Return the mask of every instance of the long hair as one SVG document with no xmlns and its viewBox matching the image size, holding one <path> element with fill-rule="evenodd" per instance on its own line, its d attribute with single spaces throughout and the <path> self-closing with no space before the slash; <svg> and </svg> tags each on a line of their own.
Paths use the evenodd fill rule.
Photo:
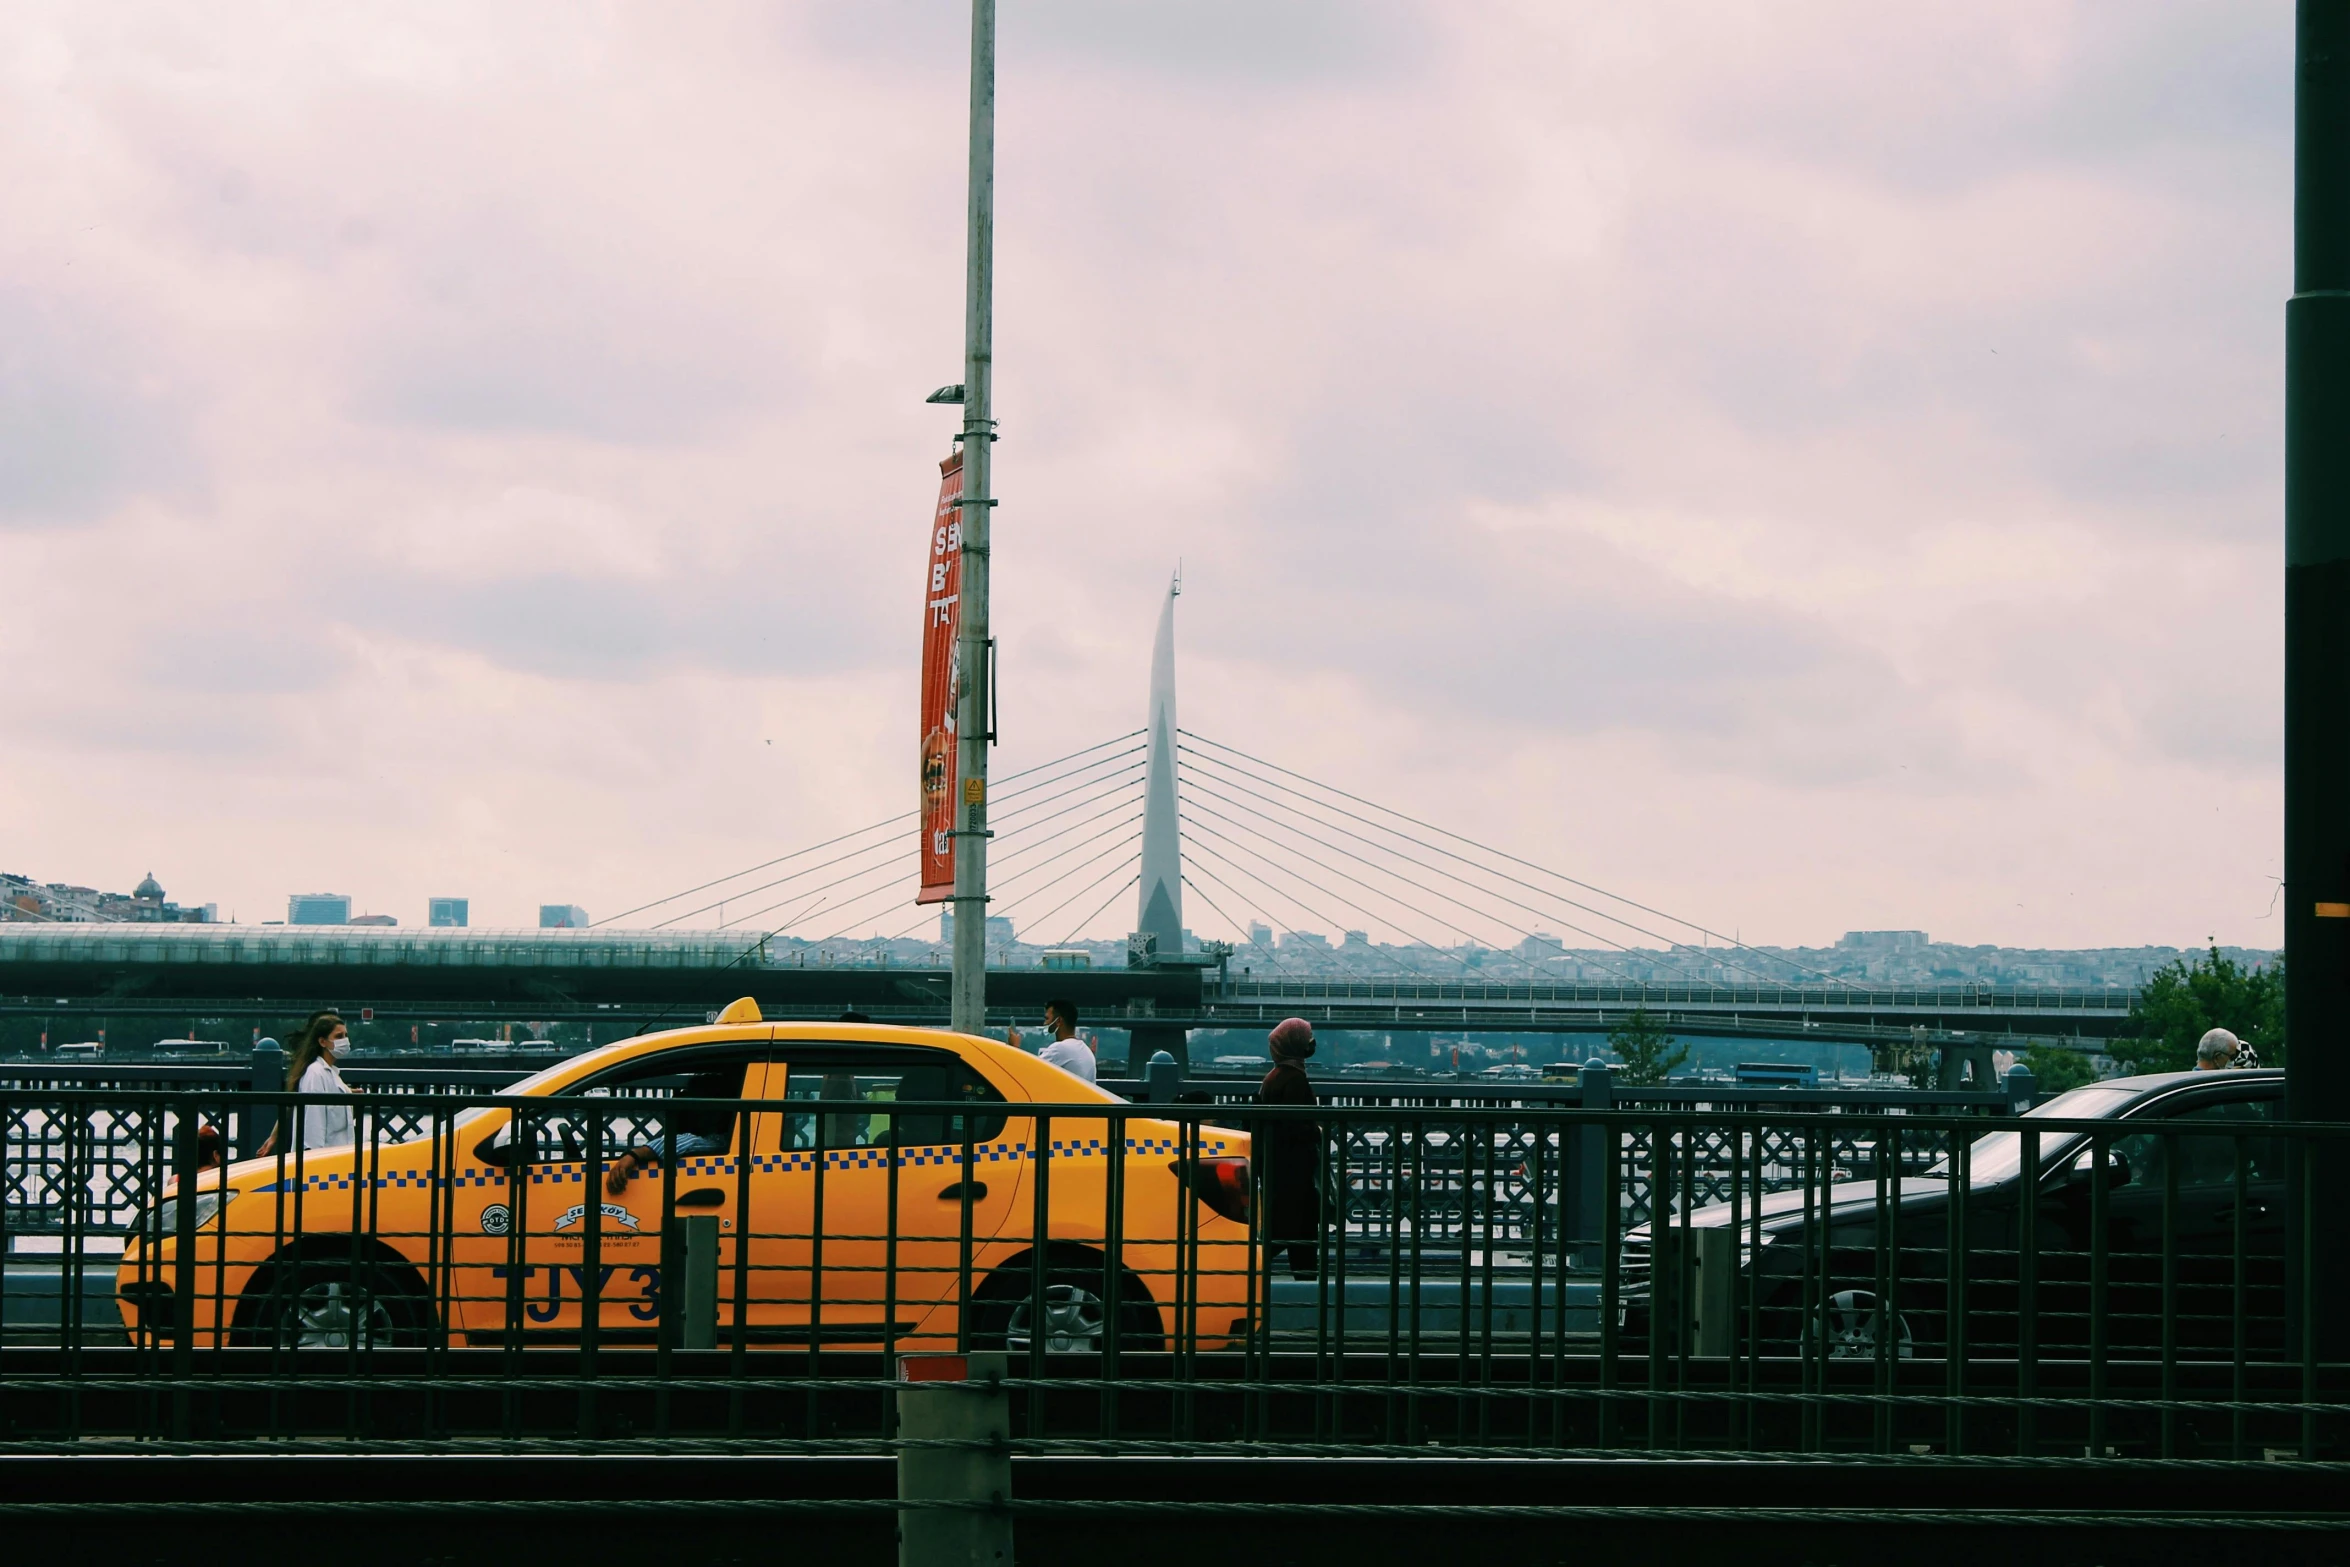
<svg viewBox="0 0 2350 1567">
<path fill-rule="evenodd" d="M 286 1086 L 288 1092 L 297 1091 L 300 1079 L 311 1063 L 327 1054 L 327 1043 L 336 1027 L 343 1025 L 343 1019 L 334 1011 L 315 1012 L 293 1036 Z"/>
</svg>

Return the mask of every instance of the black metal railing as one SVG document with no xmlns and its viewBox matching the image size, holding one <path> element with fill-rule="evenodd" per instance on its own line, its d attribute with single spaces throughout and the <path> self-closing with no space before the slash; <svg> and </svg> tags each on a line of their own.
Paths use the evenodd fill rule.
<svg viewBox="0 0 2350 1567">
<path fill-rule="evenodd" d="M 151 1197 L 151 1164 L 138 1154 L 148 1134 L 140 1107 L 126 1103 L 77 1129 L 79 1157 L 92 1166 L 88 1181 L 68 1180 L 67 1132 L 42 1109 L 44 1093 L 80 1090 L 250 1090 L 262 1097 L 237 1100 L 213 1129 L 229 1157 L 245 1157 L 262 1145 L 276 1119 L 274 1092 L 284 1082 L 285 1056 L 273 1046 L 233 1065 L 142 1062 L 62 1065 L 0 1062 L 0 1149 L 7 1233 L 60 1232 L 67 1228 L 69 1199 L 88 1208 L 76 1222 L 107 1233 L 124 1230 Z M 2019 1070 L 1995 1090 L 1939 1091 L 1853 1086 L 1810 1088 L 1622 1084 L 1603 1069 L 1586 1069 L 1572 1082 L 1389 1081 L 1337 1079 L 1322 1086 L 1323 1100 L 1335 1106 L 1392 1109 L 1684 1106 L 1699 1109 L 1806 1110 L 1906 1115 L 1937 1110 L 1981 1115 L 2016 1114 L 2030 1107 L 2035 1089 L 2029 1074 Z M 421 1056 L 346 1067 L 344 1077 L 363 1090 L 400 1100 L 445 1094 L 495 1094 L 554 1060 L 475 1068 Z M 1103 1084 L 1138 1101 L 1237 1108 L 1255 1103 L 1252 1080 L 1159 1075 Z M 1338 1149 L 1348 1168 L 1347 1201 L 1378 1200 L 1387 1167 L 1384 1139 L 1359 1132 Z M 397 1141 L 422 1133 L 424 1120 L 416 1111 L 385 1103 L 372 1112 L 387 1138 Z M 1873 1157 L 1865 1126 L 1835 1139 L 1840 1165 L 1853 1168 Z M 1695 1177 L 1701 1190 L 1721 1196 L 1726 1163 L 1700 1160 Z M 1928 1136 L 1905 1143 L 1905 1157 L 1922 1168 L 1943 1151 Z M 1645 1219 L 1649 1203 L 1634 1162 L 1627 1212 Z M 1784 1157 L 1770 1164 L 1777 1180 L 1790 1180 L 1793 1166 Z M 1435 1181 L 1450 1179 L 1441 1153 L 1432 1164 Z"/>
<path fill-rule="evenodd" d="M 1580 1106 L 1477 1098 L 1291 1109 L 1181 1103 L 1034 1106 L 839 1073 L 769 1098 L 689 1098 L 692 1079 L 648 1079 L 576 1097 L 503 1097 L 394 1084 L 331 1101 L 197 1083 L 99 1090 L 18 1079 L 0 1094 L 10 1248 L 0 1256 L 0 1401 L 10 1442 L 287 1437 L 863 1441 L 887 1437 L 890 1366 L 909 1352 L 1011 1351 L 1028 1435 L 1094 1441 L 2055 1455 L 2343 1457 L 2350 1384 L 2301 1329 L 2321 1304 L 2294 1295 L 2325 1232 L 2297 1189 L 2309 1147 L 2350 1130 L 2284 1123 L 2256 1096 L 2224 1115 L 2152 1120 L 1990 1119 L 1959 1105 L 1760 1108 L 1771 1095 Z"/>
</svg>

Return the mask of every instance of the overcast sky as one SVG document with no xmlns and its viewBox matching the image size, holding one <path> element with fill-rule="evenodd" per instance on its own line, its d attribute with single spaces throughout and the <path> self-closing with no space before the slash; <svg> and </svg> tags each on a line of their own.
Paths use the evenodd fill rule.
<svg viewBox="0 0 2350 1567">
<path fill-rule="evenodd" d="M 2283 0 L 2010 4 L 1296 0 L 1002 0 L 996 590 L 1008 768 L 1139 727 L 1156 603 L 1178 558 L 1185 726 L 1757 941 L 1824 943 L 1850 927 L 1923 927 L 1945 940 L 2057 945 L 2280 941 L 2281 321 L 2289 286 L 2291 7 Z M 0 13 L 0 869 L 123 890 L 152 869 L 175 897 L 281 919 L 289 891 L 334 890 L 418 925 L 428 893 L 470 894 L 477 924 L 528 923 L 543 900 L 616 910 L 912 805 L 924 535 L 954 416 L 920 399 L 961 372 L 966 9 L 956 0 L 667 5 L 21 4 Z"/>
</svg>

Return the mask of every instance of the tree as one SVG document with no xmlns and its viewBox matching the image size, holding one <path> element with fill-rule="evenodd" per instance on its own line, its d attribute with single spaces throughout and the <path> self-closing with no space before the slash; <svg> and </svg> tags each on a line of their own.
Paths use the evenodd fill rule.
<svg viewBox="0 0 2350 1567">
<path fill-rule="evenodd" d="M 1671 1072 L 1689 1059 L 1689 1048 L 1680 1044 L 1644 1009 L 1636 1008 L 1622 1025 L 1608 1035 L 1609 1048 L 1621 1062 L 1623 1081 L 1633 1084 L 1652 1084 L 1664 1082 Z"/>
<path fill-rule="evenodd" d="M 2153 975 L 2131 1013 L 2128 1038 L 2114 1040 L 2109 1053 L 2132 1073 L 2183 1070 L 2193 1066 L 2196 1044 L 2211 1027 L 2225 1027 L 2254 1048 L 2264 1066 L 2282 1065 L 2285 1057 L 2283 958 L 2247 969 L 2221 954 L 2214 943 L 2206 956 L 2167 965 Z"/>
<path fill-rule="evenodd" d="M 2023 1052 L 2023 1063 L 2034 1075 L 2037 1095 L 2044 1099 L 2096 1080 L 2097 1075 L 2083 1052 L 2060 1046 L 2034 1045 Z"/>
</svg>

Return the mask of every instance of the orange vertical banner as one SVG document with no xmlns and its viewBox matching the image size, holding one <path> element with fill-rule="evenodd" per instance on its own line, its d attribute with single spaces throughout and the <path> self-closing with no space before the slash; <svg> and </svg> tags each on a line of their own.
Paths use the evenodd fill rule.
<svg viewBox="0 0 2350 1567">
<path fill-rule="evenodd" d="M 958 753 L 960 581 L 962 457 L 959 450 L 941 464 L 942 480 L 927 553 L 920 720 L 920 903 L 944 902 L 953 895 Z"/>
</svg>

